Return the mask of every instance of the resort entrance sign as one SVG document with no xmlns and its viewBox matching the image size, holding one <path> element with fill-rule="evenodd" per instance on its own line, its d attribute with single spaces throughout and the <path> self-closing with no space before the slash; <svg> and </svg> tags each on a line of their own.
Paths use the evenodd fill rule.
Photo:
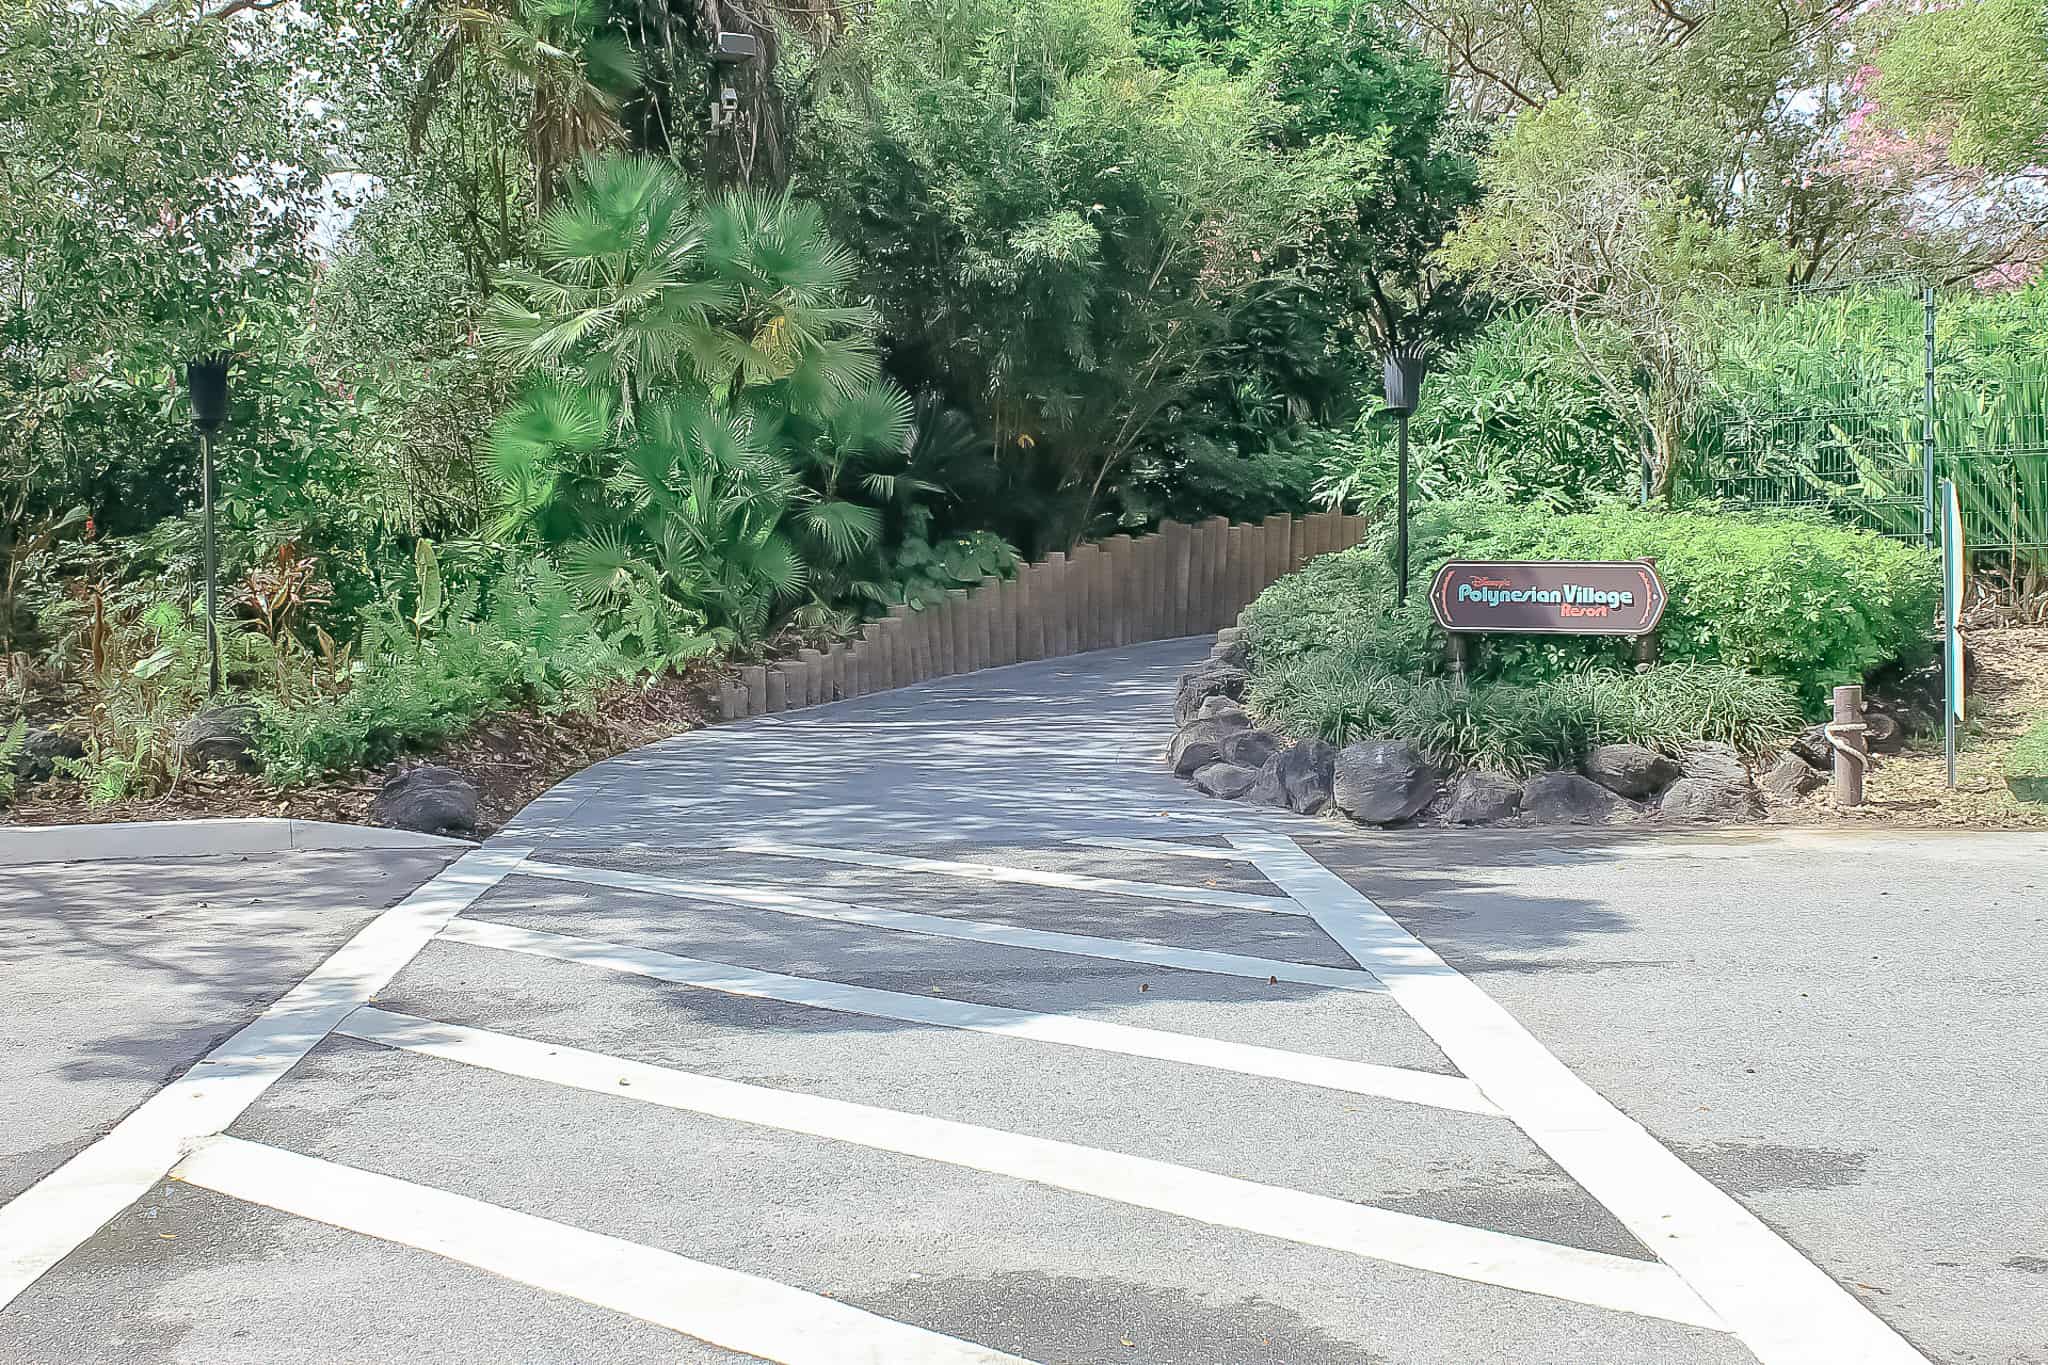
<svg viewBox="0 0 2048 1365">
<path fill-rule="evenodd" d="M 1634 637 L 1648 635 L 1657 626 L 1666 605 L 1665 589 L 1649 561 L 1578 562 L 1568 561 L 1525 561 L 1485 562 L 1453 560 L 1438 570 L 1428 597 L 1438 623 L 1448 632 L 1580 634 Z"/>
</svg>

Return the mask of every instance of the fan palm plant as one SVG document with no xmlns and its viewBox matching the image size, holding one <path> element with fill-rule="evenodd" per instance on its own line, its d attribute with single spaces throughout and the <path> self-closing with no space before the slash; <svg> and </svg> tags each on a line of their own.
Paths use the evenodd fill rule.
<svg viewBox="0 0 2048 1365">
<path fill-rule="evenodd" d="M 544 216 L 536 235 L 537 266 L 505 271 L 484 324 L 484 339 L 497 353 L 529 368 L 571 368 L 616 390 L 623 421 L 656 389 L 675 382 L 701 388 L 721 403 L 814 413 L 827 400 L 847 398 L 877 381 L 873 310 L 843 301 L 855 272 L 852 257 L 826 234 L 817 208 L 782 195 L 739 192 L 700 207 L 674 167 L 647 157 L 613 156 L 586 158 L 571 197 Z"/>
<path fill-rule="evenodd" d="M 836 616 L 847 603 L 901 601 L 892 549 L 929 531 L 928 501 L 943 492 L 932 474 L 964 449 L 958 430 L 880 377 L 871 309 L 847 300 L 855 263 L 826 233 L 817 209 L 787 196 L 739 192 L 700 205 L 673 167 L 647 158 L 609 156 L 586 159 L 570 196 L 542 219 L 535 266 L 504 273 L 485 325 L 486 344 L 536 375 L 526 394 L 497 424 L 490 447 L 504 530 L 562 549 L 565 570 L 585 599 L 645 625 L 633 631 L 648 651 L 669 655 L 652 621 L 663 602 L 741 640 L 764 633 L 777 606 L 812 586 L 817 613 Z"/>
</svg>

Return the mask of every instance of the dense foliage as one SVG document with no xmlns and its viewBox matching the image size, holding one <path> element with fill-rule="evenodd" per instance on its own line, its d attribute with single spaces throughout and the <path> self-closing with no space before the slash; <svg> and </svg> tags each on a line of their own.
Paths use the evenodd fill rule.
<svg viewBox="0 0 2048 1365">
<path fill-rule="evenodd" d="M 157 791 L 180 779 L 175 730 L 205 702 L 196 448 L 180 362 L 216 350 L 234 358 L 231 413 L 216 450 L 228 700 L 255 707 L 268 777 L 294 783 L 454 735 L 494 707 L 578 707 L 624 681 L 825 640 L 1083 537 L 1220 514 L 1247 520 L 1325 500 L 1377 511 L 1392 491 L 1391 427 L 1377 414 L 1385 350 L 1425 349 L 1434 362 L 1414 438 L 1427 556 L 1462 538 L 1526 550 L 1626 542 L 1700 572 L 1702 612 L 1667 639 L 1669 689 L 1621 675 L 1563 705 L 1563 736 L 1628 731 L 1672 695 L 1699 698 L 1700 714 L 1653 723 L 1690 733 L 1770 709 L 1724 666 L 1814 690 L 1912 646 L 1918 562 L 1737 523 L 1757 601 L 1709 574 L 1694 522 L 1605 509 L 1649 479 L 1676 506 L 1762 481 L 1843 519 L 1910 535 L 1918 489 L 1899 477 L 1920 382 L 1907 293 L 1773 300 L 1742 287 L 1904 270 L 2005 290 L 2040 263 L 2039 92 L 2009 79 L 2039 63 L 2038 6 L 1666 6 L 1273 0 L 882 0 L 870 6 L 550 0 L 124 5 L 88 0 L 0 11 L 0 750 L 18 715 L 78 730 L 88 751 L 70 772 L 96 800 Z M 1943 304 L 1940 432 L 1977 541 L 2004 554 L 2016 583 L 2048 548 L 2040 289 Z M 1469 737 L 1542 707 L 1500 691 L 1483 715 L 1435 681 L 1402 703 Z M 1533 647 L 1490 655 L 1522 685 L 1575 686 L 1574 656 Z M 1360 622 L 1390 668 L 1432 669 L 1398 611 Z M 757 61 L 713 64 L 721 30 L 755 36 Z"/>
</svg>

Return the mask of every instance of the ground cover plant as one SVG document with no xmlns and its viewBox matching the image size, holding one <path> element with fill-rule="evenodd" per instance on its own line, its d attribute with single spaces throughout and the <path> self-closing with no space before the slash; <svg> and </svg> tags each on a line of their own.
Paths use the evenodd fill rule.
<svg viewBox="0 0 2048 1365">
<path fill-rule="evenodd" d="M 2003 767 L 2009 779 L 2016 778 L 2026 782 L 2034 792 L 2032 799 L 2048 798 L 2048 713 L 2037 718 L 2008 753 Z"/>
<path fill-rule="evenodd" d="M 1517 773 L 1573 761 L 1591 744 L 1628 741 L 1669 749 L 1690 741 L 1721 740 L 1749 752 L 1766 751 L 1823 708 L 1831 688 L 1885 666 L 1911 665 L 1928 655 L 1936 589 L 1932 562 L 1926 553 L 1808 517 L 1652 512 L 1619 505 L 1559 517 L 1537 508 L 1468 499 L 1430 505 L 1415 520 L 1411 598 L 1400 605 L 1386 531 L 1356 549 L 1319 559 L 1261 594 L 1244 616 L 1253 674 L 1246 701 L 1261 720 L 1291 734 L 1341 742 L 1370 737 L 1411 739 L 1437 762 Z M 1628 642 L 1548 636 L 1489 637 L 1477 648 L 1468 678 L 1449 677 L 1442 637 L 1424 600 L 1429 577 L 1445 559 L 1630 559 L 1653 557 L 1670 593 L 1655 665 L 1638 669 Z"/>
</svg>

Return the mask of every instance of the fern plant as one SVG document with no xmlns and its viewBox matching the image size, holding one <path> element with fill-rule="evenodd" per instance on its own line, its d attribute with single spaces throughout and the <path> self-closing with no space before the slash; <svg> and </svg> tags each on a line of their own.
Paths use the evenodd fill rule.
<svg viewBox="0 0 2048 1365">
<path fill-rule="evenodd" d="M 18 717 L 0 737 L 0 803 L 11 801 L 16 789 L 15 759 L 25 743 L 27 730 L 25 719 Z"/>
</svg>

